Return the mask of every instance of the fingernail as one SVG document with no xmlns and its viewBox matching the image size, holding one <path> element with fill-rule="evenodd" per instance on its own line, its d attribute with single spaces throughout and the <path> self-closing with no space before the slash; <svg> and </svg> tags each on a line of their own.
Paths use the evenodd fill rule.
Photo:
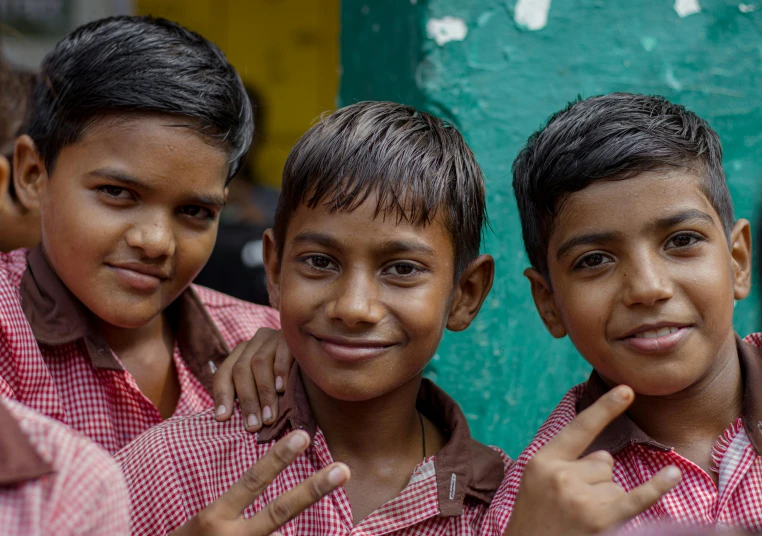
<svg viewBox="0 0 762 536">
<path fill-rule="evenodd" d="M 664 478 L 669 482 L 677 483 L 681 479 L 682 473 L 677 467 L 671 466 L 666 468 L 663 474 Z"/>
<path fill-rule="evenodd" d="M 217 408 L 216 415 L 218 416 L 222 416 L 226 414 L 227 410 L 227 409 L 225 405 L 221 405 Z"/>
<path fill-rule="evenodd" d="M 291 435 L 289 439 L 289 445 L 293 450 L 298 450 L 306 446 L 309 442 L 309 438 L 306 433 L 299 432 Z"/>
<path fill-rule="evenodd" d="M 278 376 L 275 380 L 275 384 L 276 390 L 280 391 L 283 390 L 284 386 L 284 382 L 282 377 Z"/>
<path fill-rule="evenodd" d="M 254 414 L 250 414 L 247 418 L 247 422 L 249 427 L 254 427 L 258 426 L 259 422 L 257 418 Z"/>
<path fill-rule="evenodd" d="M 263 417 L 263 421 L 270 421 L 272 418 L 272 412 L 269 406 L 265 406 L 263 409 L 262 413 Z"/>
<path fill-rule="evenodd" d="M 333 485 L 339 485 L 344 482 L 346 476 L 346 472 L 342 467 L 338 466 L 335 467 L 329 472 L 328 477 L 329 482 Z"/>
<path fill-rule="evenodd" d="M 612 391 L 612 395 L 615 400 L 620 402 L 624 402 L 630 400 L 630 389 L 625 386 L 621 385 L 616 387 Z"/>
</svg>

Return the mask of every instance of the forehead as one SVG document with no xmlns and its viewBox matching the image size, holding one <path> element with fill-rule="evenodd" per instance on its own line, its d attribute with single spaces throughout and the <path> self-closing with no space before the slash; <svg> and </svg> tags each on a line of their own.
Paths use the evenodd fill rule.
<svg viewBox="0 0 762 536">
<path fill-rule="evenodd" d="M 558 245 L 566 236 L 587 233 L 616 232 L 624 234 L 639 233 L 655 221 L 689 210 L 699 210 L 710 215 L 718 227 L 722 228 L 721 220 L 703 189 L 703 179 L 688 170 L 667 170 L 642 173 L 634 177 L 621 180 L 598 181 L 578 192 L 573 193 L 564 199 L 556 216 L 550 242 L 551 248 Z"/>
<path fill-rule="evenodd" d="M 351 210 L 339 210 L 329 211 L 322 205 L 312 208 L 304 204 L 299 205 L 290 218 L 286 235 L 286 244 L 306 235 L 318 233 L 330 236 L 338 243 L 355 251 L 376 250 L 380 245 L 395 242 L 404 242 L 410 245 L 417 244 L 424 247 L 441 256 L 454 256 L 453 240 L 438 210 L 431 222 L 426 224 L 412 223 L 394 211 L 389 212 L 377 211 L 378 202 L 375 196 L 370 196 L 363 203 Z"/>
<path fill-rule="evenodd" d="M 152 187 L 168 187 L 186 189 L 224 189 L 228 168 L 227 155 L 224 148 L 207 143 L 197 132 L 187 126 L 190 121 L 182 117 L 160 114 L 131 114 L 124 116 L 107 116 L 98 120 L 86 129 L 78 141 L 62 149 L 57 159 L 53 174 L 62 166 L 71 174 L 85 174 L 100 169 L 116 170 L 150 183 Z"/>
</svg>

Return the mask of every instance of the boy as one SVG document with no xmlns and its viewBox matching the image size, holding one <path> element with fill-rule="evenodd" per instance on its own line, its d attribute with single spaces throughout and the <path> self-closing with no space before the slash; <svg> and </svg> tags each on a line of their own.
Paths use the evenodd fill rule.
<svg viewBox="0 0 762 536">
<path fill-rule="evenodd" d="M 0 253 L 23 247 L 32 247 L 39 243 L 40 235 L 39 212 L 30 210 L 20 204 L 15 194 L 11 165 L 15 140 L 21 130 L 31 90 L 33 76 L 17 73 L 4 61 L 0 48 L 0 227 Z"/>
<path fill-rule="evenodd" d="M 299 140 L 287 160 L 275 226 L 263 237 L 271 303 L 280 311 L 284 338 L 296 359 L 276 423 L 253 435 L 242 430 L 240 410 L 227 422 L 216 422 L 212 411 L 170 421 L 149 431 L 117 455 L 132 491 L 134 534 L 163 534 L 177 527 L 226 490 L 244 468 L 270 451 L 275 440 L 289 430 L 304 429 L 311 435 L 313 444 L 244 513 L 245 517 L 263 509 L 275 496 L 336 459 L 352 468 L 353 480 L 284 527 L 283 534 L 375 534 L 397 531 L 409 534 L 473 534 L 492 524 L 505 526 L 505 518 L 493 518 L 488 508 L 509 461 L 504 455 L 473 441 L 459 406 L 431 383 L 421 379 L 422 371 L 435 352 L 445 328 L 464 330 L 476 315 L 492 284 L 493 259 L 478 252 L 485 212 L 483 179 L 473 156 L 458 131 L 432 116 L 395 103 L 363 103 L 348 106 L 326 117 Z"/>
<path fill-rule="evenodd" d="M 171 22 L 145 17 L 119 17 L 89 23 L 63 39 L 45 59 L 32 97 L 28 133 L 16 141 L 13 165 L 16 197 L 23 206 L 40 212 L 43 244 L 32 251 L 16 250 L 0 256 L 0 319 L 10 333 L 8 344 L 1 348 L 0 376 L 5 382 L 1 392 L 81 431 L 113 454 L 145 430 L 171 416 L 191 414 L 214 405 L 210 392 L 213 369 L 235 345 L 251 337 L 259 327 L 279 327 L 277 313 L 190 284 L 210 255 L 216 236 L 218 215 L 224 204 L 229 180 L 235 174 L 252 138 L 251 108 L 238 75 L 215 45 Z"/>
<path fill-rule="evenodd" d="M 589 381 L 570 390 L 512 469 L 500 494 L 510 510 L 518 494 L 511 526 L 518 533 L 551 533 L 572 523 L 575 506 L 590 508 L 590 492 L 615 491 L 610 477 L 627 492 L 662 468 L 672 463 L 684 473 L 680 485 L 628 524 L 630 528 L 656 521 L 762 529 L 762 441 L 759 384 L 762 379 L 762 355 L 759 349 L 737 338 L 732 328 L 733 302 L 749 295 L 751 275 L 751 240 L 748 220 L 734 221 L 732 204 L 721 163 L 721 142 L 707 123 L 692 113 L 661 98 L 627 94 L 613 94 L 575 102 L 553 116 L 545 127 L 533 135 L 514 163 L 514 187 L 522 221 L 524 241 L 532 267 L 526 271 L 539 315 L 554 338 L 567 335 L 594 369 Z M 628 412 L 603 429 L 581 459 L 561 461 L 545 455 L 558 446 L 558 431 L 618 383 L 630 385 L 637 395 Z M 601 531 L 609 524 L 603 511 L 587 528 Z"/>
</svg>

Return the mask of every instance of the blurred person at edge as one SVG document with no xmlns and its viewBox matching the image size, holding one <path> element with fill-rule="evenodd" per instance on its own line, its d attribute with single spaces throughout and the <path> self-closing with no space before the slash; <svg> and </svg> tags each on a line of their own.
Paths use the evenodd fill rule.
<svg viewBox="0 0 762 536">
<path fill-rule="evenodd" d="M 34 78 L 34 74 L 18 72 L 11 68 L 4 59 L 0 49 L 0 252 L 6 252 L 23 247 L 31 248 L 39 244 L 41 229 L 38 209 L 25 207 L 15 194 L 12 175 L 12 164 L 15 139 L 23 132 L 23 124 Z"/>
</svg>

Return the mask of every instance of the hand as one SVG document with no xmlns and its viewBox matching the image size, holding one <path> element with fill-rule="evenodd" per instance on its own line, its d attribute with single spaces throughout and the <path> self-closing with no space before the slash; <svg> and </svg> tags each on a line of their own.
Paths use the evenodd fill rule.
<svg viewBox="0 0 762 536">
<path fill-rule="evenodd" d="M 349 467 L 341 463 L 334 463 L 324 468 L 292 489 L 282 494 L 251 518 L 243 520 L 242 513 L 269 485 L 273 479 L 300 455 L 309 445 L 309 435 L 303 431 L 295 431 L 276 443 L 266 456 L 250 467 L 238 481 L 219 498 L 175 531 L 171 536 L 199 536 L 203 535 L 226 536 L 263 536 L 270 535 L 304 510 L 347 482 L 350 477 Z"/>
<path fill-rule="evenodd" d="M 237 392 L 246 429 L 251 432 L 258 432 L 264 424 L 273 423 L 278 415 L 278 406 L 277 393 L 284 391 L 287 378 L 294 360 L 280 331 L 267 328 L 260 328 L 252 339 L 238 345 L 219 367 L 213 377 L 213 391 L 215 402 L 215 416 L 218 421 L 227 421 L 233 413 L 235 396 Z"/>
<path fill-rule="evenodd" d="M 633 390 L 626 386 L 618 386 L 610 391 L 589 408 L 582 412 L 529 460 L 523 473 L 517 499 L 505 535 L 516 536 L 543 534 L 586 535 L 599 533 L 627 521 L 648 509 L 680 481 L 681 473 L 677 467 L 668 466 L 656 473 L 651 480 L 627 493 L 623 488 L 613 481 L 613 458 L 608 452 L 598 451 L 579 459 L 583 452 L 606 426 L 627 409 L 634 399 Z"/>
</svg>

